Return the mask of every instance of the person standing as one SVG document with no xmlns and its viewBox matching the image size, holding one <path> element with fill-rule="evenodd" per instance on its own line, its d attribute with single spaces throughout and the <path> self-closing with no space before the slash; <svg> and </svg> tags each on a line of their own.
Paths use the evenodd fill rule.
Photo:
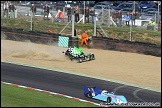
<svg viewBox="0 0 162 108">
<path fill-rule="evenodd" d="M 43 19 L 45 20 L 46 15 L 48 20 L 49 11 L 49 7 L 47 3 L 44 8 L 44 18 Z"/>
<path fill-rule="evenodd" d="M 7 0 L 3 5 L 3 16 L 4 18 L 6 14 L 6 18 L 8 18 L 9 12 L 9 4 Z"/>
<path fill-rule="evenodd" d="M 154 22 L 152 18 L 151 20 L 150 20 L 148 25 L 149 25 L 151 30 L 154 30 L 155 22 L 155 20 Z"/>
<path fill-rule="evenodd" d="M 74 10 L 75 16 L 75 21 L 76 23 L 80 20 L 79 19 L 80 10 L 78 5 L 77 4 Z"/>
<path fill-rule="evenodd" d="M 36 9 L 35 5 L 33 4 L 32 3 L 31 10 L 33 17 L 33 21 L 35 19 Z"/>
<path fill-rule="evenodd" d="M 81 45 L 82 47 L 84 43 L 87 47 L 88 45 L 88 41 L 87 43 L 88 37 L 88 36 L 85 31 L 84 31 L 82 35 L 81 34 L 82 42 L 81 40 Z"/>
<path fill-rule="evenodd" d="M 129 26 L 130 18 L 129 13 L 126 13 L 128 14 L 124 16 L 126 24 L 126 26 Z"/>
<path fill-rule="evenodd" d="M 122 26 L 122 12 L 120 11 L 118 11 L 118 26 Z"/>
<path fill-rule="evenodd" d="M 88 5 L 85 10 L 85 22 L 86 20 L 88 24 L 89 22 L 89 12 L 90 14 L 89 10 Z"/>
<path fill-rule="evenodd" d="M 72 11 L 72 9 L 70 5 L 68 5 L 67 8 L 67 10 L 68 22 L 71 21 Z"/>
<path fill-rule="evenodd" d="M 131 15 L 131 18 L 132 26 L 136 26 L 135 25 L 136 13 L 133 11 Z"/>
<path fill-rule="evenodd" d="M 13 3 L 11 1 L 11 4 L 9 6 L 10 18 L 15 18 L 15 11 L 16 9 Z"/>
<path fill-rule="evenodd" d="M 95 10 L 93 6 L 90 11 L 90 15 L 92 19 L 92 25 L 94 22 Z"/>
</svg>

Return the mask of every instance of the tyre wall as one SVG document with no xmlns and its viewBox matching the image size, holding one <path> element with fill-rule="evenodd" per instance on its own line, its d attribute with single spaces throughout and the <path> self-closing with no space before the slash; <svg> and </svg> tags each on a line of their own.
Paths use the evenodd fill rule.
<svg viewBox="0 0 162 108">
<path fill-rule="evenodd" d="M 61 43 L 68 43 L 64 46 L 68 47 L 66 46 L 70 47 L 71 46 L 77 46 L 78 48 L 78 38 L 76 37 L 67 36 L 63 36 L 60 34 L 49 33 L 45 32 L 35 31 L 25 31 L 22 29 L 15 29 L 3 27 L 1 27 L 1 32 L 2 32 L 7 36 L 6 38 L 7 40 L 22 41 L 22 42 L 25 41 L 30 41 L 35 43 L 48 44 L 52 44 L 50 45 L 55 44 L 55 45 L 57 44 L 58 46 L 60 41 L 59 38 L 62 37 Z M 68 40 L 64 40 L 65 38 L 63 37 L 68 37 Z"/>
<path fill-rule="evenodd" d="M 97 49 L 112 50 L 125 52 L 129 52 L 142 54 L 151 55 L 159 57 L 161 57 L 161 45 L 151 44 L 152 43 L 137 42 L 133 42 L 126 40 L 121 40 L 115 39 L 104 37 L 99 37 L 93 36 L 91 41 L 89 45 L 91 45 L 88 47 Z"/>
</svg>

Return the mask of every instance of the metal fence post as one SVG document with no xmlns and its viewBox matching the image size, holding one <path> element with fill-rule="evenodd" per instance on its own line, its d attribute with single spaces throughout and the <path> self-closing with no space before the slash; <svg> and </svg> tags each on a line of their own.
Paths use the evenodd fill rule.
<svg viewBox="0 0 162 108">
<path fill-rule="evenodd" d="M 132 41 L 132 22 L 131 20 L 130 29 L 130 41 Z"/>
<path fill-rule="evenodd" d="M 108 4 L 108 27 L 110 27 L 110 6 Z"/>
<path fill-rule="evenodd" d="M 96 36 L 96 15 L 94 15 L 94 35 L 92 36 Z"/>
<path fill-rule="evenodd" d="M 154 27 L 154 32 L 156 29 L 156 22 L 157 24 L 156 17 L 156 12 L 155 15 L 155 19 L 154 17 L 155 21 L 154 19 L 155 24 Z"/>
<path fill-rule="evenodd" d="M 103 4 L 102 6 L 102 25 L 103 23 Z"/>
<path fill-rule="evenodd" d="M 32 32 L 32 22 L 33 24 L 32 19 L 33 15 L 31 11 L 31 22 L 30 29 Z"/>
<path fill-rule="evenodd" d="M 74 14 L 72 14 L 72 37 L 74 37 Z"/>
</svg>

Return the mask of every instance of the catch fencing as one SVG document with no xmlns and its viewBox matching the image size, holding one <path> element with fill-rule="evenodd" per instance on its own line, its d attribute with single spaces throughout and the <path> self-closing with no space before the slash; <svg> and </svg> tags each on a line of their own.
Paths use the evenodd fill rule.
<svg viewBox="0 0 162 108">
<path fill-rule="evenodd" d="M 96 9 L 97 17 L 97 23 L 104 25 L 108 25 L 113 26 L 118 25 L 118 23 L 113 16 L 114 16 L 115 12 L 113 9 L 110 9 L 110 12 L 109 9 Z M 161 13 L 160 11 L 158 15 L 158 13 L 156 14 L 137 13 L 135 23 L 135 25 L 139 27 L 142 26 L 144 27 L 141 27 L 147 29 L 148 22 L 153 18 L 156 23 L 156 30 L 158 30 L 158 24 L 161 20 Z M 23 18 L 28 17 L 28 16 L 30 13 L 30 6 L 22 6 L 16 2 L 15 3 L 16 10 L 14 11 L 18 14 L 15 14 L 16 18 Z M 67 7 L 59 6 L 51 6 L 50 9 L 50 20 L 57 21 L 56 17 L 55 19 L 55 15 L 56 15 L 58 10 L 60 10 L 64 13 L 65 21 L 66 23 L 67 21 Z M 39 7 L 37 4 L 37 9 L 39 12 L 37 16 L 35 17 L 39 20 L 43 20 L 44 14 L 43 10 L 43 6 L 39 5 Z M 87 20 L 83 20 L 84 8 L 82 5 L 79 9 L 80 9 L 80 13 L 79 18 L 81 20 L 77 22 L 81 23 L 86 21 Z M 122 12 L 122 18 L 121 22 L 122 26 L 123 26 L 127 25 L 125 23 L 124 14 L 125 16 L 127 12 Z M 3 8 L 2 10 L 3 5 L 1 2 L 1 17 L 3 17 Z M 91 24 L 92 22 L 92 16 L 89 16 L 89 20 Z M 109 19 L 109 18 L 113 20 L 112 21 L 110 20 Z M 27 18 L 30 19 L 30 18 L 31 17 Z M 74 8 L 73 6 L 72 8 Z M 90 9 L 91 11 L 91 8 Z"/>
</svg>

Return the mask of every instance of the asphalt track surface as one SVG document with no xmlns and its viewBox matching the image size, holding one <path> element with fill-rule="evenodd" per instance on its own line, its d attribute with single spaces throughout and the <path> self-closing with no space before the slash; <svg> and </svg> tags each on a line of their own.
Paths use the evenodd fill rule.
<svg viewBox="0 0 162 108">
<path fill-rule="evenodd" d="M 1 81 L 15 84 L 19 84 L 22 85 L 39 89 L 47 90 L 53 92 L 59 93 L 71 96 L 98 103 L 102 102 L 97 100 L 86 98 L 83 94 L 83 88 L 85 85 L 90 86 L 98 86 L 100 90 L 101 89 L 106 89 L 110 92 L 114 92 L 116 94 L 125 96 L 128 102 L 134 102 L 141 103 L 146 102 L 150 103 L 155 103 L 159 102 L 161 107 L 161 92 L 157 92 L 149 90 L 131 86 L 126 85 L 112 82 L 108 81 L 100 80 L 92 78 L 81 76 L 66 73 L 53 71 L 52 70 L 48 70 L 37 68 L 29 67 L 27 66 L 17 65 L 9 63 L 1 62 Z"/>
</svg>

